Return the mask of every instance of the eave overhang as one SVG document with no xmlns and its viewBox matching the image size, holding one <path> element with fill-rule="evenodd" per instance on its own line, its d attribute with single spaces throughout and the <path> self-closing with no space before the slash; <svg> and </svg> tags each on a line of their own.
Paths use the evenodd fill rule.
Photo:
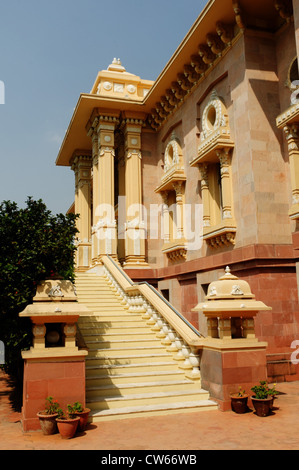
<svg viewBox="0 0 299 470">
<path fill-rule="evenodd" d="M 166 122 L 168 117 L 185 99 L 196 86 L 205 79 L 208 74 L 239 38 L 247 28 L 269 31 L 274 33 L 292 17 L 291 0 L 286 0 L 284 4 L 277 0 L 210 0 L 181 43 L 161 73 L 144 99 L 137 101 L 105 97 L 94 94 L 81 94 L 70 123 L 56 161 L 56 165 L 68 166 L 75 151 L 91 150 L 91 141 L 87 135 L 85 127 L 95 108 L 110 110 L 129 111 L 141 111 L 148 114 L 151 121 L 152 128 L 157 130 Z M 167 100 L 167 93 L 174 83 L 179 83 L 179 88 L 184 89 L 178 77 L 185 75 L 186 82 L 190 78 L 185 71 L 185 66 L 196 69 L 191 59 L 194 55 L 200 59 L 199 46 L 207 47 L 207 35 L 211 34 L 217 36 L 216 26 L 219 22 L 225 26 L 232 27 L 234 31 L 232 40 L 225 44 L 222 52 L 214 54 L 214 58 L 203 73 L 198 72 L 198 78 L 189 85 L 184 97 L 178 99 L 178 105 L 174 105 L 171 111 Z M 94 85 L 92 91 L 96 91 Z"/>
<path fill-rule="evenodd" d="M 81 94 L 75 108 L 69 125 L 56 160 L 56 165 L 61 166 L 69 166 L 74 153 L 91 153 L 91 140 L 86 131 L 86 126 L 95 108 L 96 109 L 100 109 L 102 113 L 117 112 L 138 112 L 143 111 L 144 105 L 142 102 L 107 98 L 92 94 Z"/>
</svg>

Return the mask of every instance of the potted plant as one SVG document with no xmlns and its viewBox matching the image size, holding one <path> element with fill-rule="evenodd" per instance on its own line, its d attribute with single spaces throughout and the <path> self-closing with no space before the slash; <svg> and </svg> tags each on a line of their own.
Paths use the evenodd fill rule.
<svg viewBox="0 0 299 470">
<path fill-rule="evenodd" d="M 250 389 L 254 392 L 254 396 L 251 397 L 252 403 L 257 415 L 261 417 L 264 417 L 269 415 L 271 411 L 273 404 L 274 396 L 278 393 L 275 389 L 275 385 L 270 389 L 266 381 L 260 381 L 260 384 L 253 387 Z"/>
<path fill-rule="evenodd" d="M 59 415 L 60 406 L 57 401 L 53 401 L 53 397 L 49 396 L 46 399 L 45 409 L 37 413 L 42 431 L 44 435 L 49 435 L 57 433 L 57 426 L 56 419 Z"/>
<path fill-rule="evenodd" d="M 233 411 L 239 414 L 246 413 L 248 410 L 247 402 L 248 400 L 248 394 L 240 387 L 239 386 L 239 390 L 237 393 L 233 394 L 230 395 L 231 399 L 231 406 Z"/>
<path fill-rule="evenodd" d="M 60 434 L 63 439 L 69 439 L 73 438 L 77 430 L 78 424 L 80 419 L 79 417 L 74 415 L 73 407 L 71 405 L 67 405 L 67 411 L 65 414 L 60 408 L 58 417 L 56 419 L 58 430 Z"/>
<path fill-rule="evenodd" d="M 88 420 L 88 418 L 90 410 L 89 408 L 84 408 L 80 402 L 75 402 L 72 407 L 72 411 L 74 415 L 79 417 L 80 419 L 78 426 L 78 430 L 79 432 L 83 432 L 86 428 Z"/>
</svg>

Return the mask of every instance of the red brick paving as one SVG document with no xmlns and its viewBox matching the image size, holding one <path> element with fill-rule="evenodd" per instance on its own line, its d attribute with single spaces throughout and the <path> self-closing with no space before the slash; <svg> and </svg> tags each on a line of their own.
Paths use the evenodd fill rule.
<svg viewBox="0 0 299 470">
<path fill-rule="evenodd" d="M 299 450 L 299 382 L 281 383 L 276 387 L 281 393 L 275 402 L 276 406 L 272 415 L 262 419 L 252 412 L 242 415 L 238 415 L 232 412 L 211 411 L 195 413 L 184 413 L 175 415 L 130 419 L 90 424 L 84 433 L 76 435 L 73 439 L 65 441 L 58 434 L 51 436 L 44 436 L 41 431 L 23 433 L 20 420 L 20 413 L 14 412 L 11 406 L 9 398 L 10 387 L 6 377 L 0 370 L 0 450 L 119 450 L 127 451 L 170 450 L 174 451 L 221 450 Z"/>
</svg>

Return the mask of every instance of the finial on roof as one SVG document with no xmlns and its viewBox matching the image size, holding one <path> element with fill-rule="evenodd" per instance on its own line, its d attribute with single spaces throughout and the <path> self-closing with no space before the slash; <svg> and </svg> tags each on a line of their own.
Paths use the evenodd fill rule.
<svg viewBox="0 0 299 470">
<path fill-rule="evenodd" d="M 110 64 L 107 70 L 110 71 L 124 72 L 126 71 L 125 67 L 123 67 L 120 59 L 114 58 L 112 62 L 112 64 Z"/>
<path fill-rule="evenodd" d="M 229 276 L 231 273 L 230 267 L 228 265 L 225 270 L 226 275 Z"/>
</svg>

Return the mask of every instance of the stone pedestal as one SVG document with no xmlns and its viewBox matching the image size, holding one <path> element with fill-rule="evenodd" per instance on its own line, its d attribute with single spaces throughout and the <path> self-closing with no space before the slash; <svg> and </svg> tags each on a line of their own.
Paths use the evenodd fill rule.
<svg viewBox="0 0 299 470">
<path fill-rule="evenodd" d="M 230 273 L 230 269 L 226 267 L 226 274 L 217 281 L 210 284 L 207 295 L 204 302 L 199 304 L 194 310 L 203 312 L 207 319 L 208 329 L 208 336 L 203 341 L 200 367 L 202 387 L 210 392 L 211 398 L 218 402 L 219 407 L 223 412 L 231 408 L 230 394 L 237 393 L 240 385 L 250 396 L 250 388 L 263 380 L 267 380 L 266 351 L 267 343 L 258 341 L 254 331 L 254 318 L 259 311 L 272 309 L 263 303 L 255 299 L 247 282 L 239 279 Z"/>
<path fill-rule="evenodd" d="M 226 411 L 231 409 L 230 394 L 237 393 L 240 385 L 250 396 L 250 391 L 251 387 L 259 383 L 260 380 L 267 380 L 266 351 L 266 343 L 252 342 L 245 340 L 241 341 L 233 340 L 228 345 L 228 341 L 214 340 L 207 340 L 202 350 L 200 368 L 202 388 L 208 390 L 212 399 L 218 402 L 220 411 Z"/>
<path fill-rule="evenodd" d="M 69 281 L 50 281 L 42 282 L 38 287 L 37 292 L 32 304 L 28 306 L 20 315 L 20 317 L 30 317 L 32 322 L 33 344 L 29 351 L 23 351 L 24 366 L 22 419 L 23 432 L 40 429 L 37 413 L 45 408 L 46 397 L 52 396 L 60 405 L 64 411 L 67 405 L 79 401 L 85 406 L 85 358 L 87 350 L 78 348 L 76 338 L 77 328 L 76 324 L 80 315 L 89 314 L 88 310 L 77 302 L 73 284 Z"/>
</svg>

